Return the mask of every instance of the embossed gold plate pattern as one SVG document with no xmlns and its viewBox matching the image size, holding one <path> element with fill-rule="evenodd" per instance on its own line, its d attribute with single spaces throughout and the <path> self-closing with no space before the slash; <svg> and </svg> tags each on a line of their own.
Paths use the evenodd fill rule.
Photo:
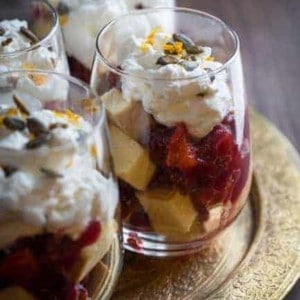
<svg viewBox="0 0 300 300">
<path fill-rule="evenodd" d="M 297 153 L 284 136 L 270 123 L 256 113 L 251 111 L 251 117 L 254 160 L 254 172 L 252 188 L 248 203 L 232 226 L 227 229 L 218 239 L 208 245 L 195 255 L 169 259 L 161 259 L 145 257 L 126 252 L 124 269 L 112 299 L 148 300 L 198 299 L 221 300 L 247 299 L 251 300 L 256 299 L 276 300 L 282 299 L 300 276 L 300 160 Z"/>
</svg>

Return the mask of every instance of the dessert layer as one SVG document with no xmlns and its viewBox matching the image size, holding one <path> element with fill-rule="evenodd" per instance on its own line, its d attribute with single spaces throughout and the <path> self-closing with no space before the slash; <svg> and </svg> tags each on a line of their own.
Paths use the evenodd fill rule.
<svg viewBox="0 0 300 300">
<path fill-rule="evenodd" d="M 198 46 L 189 38 L 181 34 L 171 34 L 164 32 L 162 28 L 156 28 L 144 39 L 130 36 L 125 44 L 130 45 L 126 58 L 121 65 L 122 70 L 130 75 L 121 77 L 123 98 L 127 101 L 141 101 L 145 110 L 154 116 L 157 122 L 170 127 L 182 122 L 186 125 L 190 133 L 198 138 L 207 135 L 212 129 L 217 124 L 233 109 L 232 99 L 229 88 L 226 82 L 226 75 L 225 71 L 212 75 L 212 72 L 222 67 L 221 63 L 213 60 L 211 48 Z"/>
</svg>

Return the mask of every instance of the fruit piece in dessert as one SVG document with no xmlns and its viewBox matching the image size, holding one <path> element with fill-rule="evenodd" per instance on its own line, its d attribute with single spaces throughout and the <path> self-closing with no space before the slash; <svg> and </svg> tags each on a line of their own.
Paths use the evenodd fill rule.
<svg viewBox="0 0 300 300">
<path fill-rule="evenodd" d="M 193 223 L 195 220 L 198 214 L 193 205 L 188 195 L 182 195 L 179 191 L 173 190 L 157 189 L 144 192 L 137 192 L 136 195 L 150 219 L 153 229 L 157 232 L 163 234 L 181 233 L 184 234 L 189 232 Z"/>
<path fill-rule="evenodd" d="M 123 97 L 121 92 L 118 89 L 114 88 L 102 96 L 101 99 L 108 113 L 109 121 L 119 128 L 128 135 L 136 141 L 145 140 L 149 131 L 150 125 L 150 117 L 144 110 L 140 102 L 136 101 L 126 101 Z"/>
<path fill-rule="evenodd" d="M 112 150 L 112 154 L 115 165 L 115 169 L 117 176 L 123 180 L 131 185 L 138 190 L 144 190 L 148 184 L 155 170 L 155 166 L 151 161 L 147 152 L 135 141 L 125 134 L 119 129 L 115 126 L 111 124 L 110 130 Z"/>
</svg>

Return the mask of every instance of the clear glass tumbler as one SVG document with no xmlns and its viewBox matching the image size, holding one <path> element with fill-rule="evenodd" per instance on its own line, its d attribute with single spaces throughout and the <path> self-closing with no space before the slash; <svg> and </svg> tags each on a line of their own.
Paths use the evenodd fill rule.
<svg viewBox="0 0 300 300">
<path fill-rule="evenodd" d="M 0 73 L 12 70 L 31 70 L 35 69 L 44 70 L 49 70 L 68 74 L 69 70 L 64 47 L 58 16 L 55 10 L 47 1 L 41 0 L 29 0 L 25 1 L 15 0 L 3 0 L 1 3 L 0 16 Z"/>
<path fill-rule="evenodd" d="M 91 84 L 99 93 L 108 113 L 112 145 L 112 153 L 119 182 L 121 203 L 123 216 L 125 248 L 146 255 L 161 256 L 173 256 L 195 252 L 205 243 L 217 235 L 235 219 L 245 203 L 251 185 L 251 156 L 248 117 L 238 37 L 224 22 L 215 17 L 200 11 L 181 8 L 158 8 L 128 14 L 109 23 L 99 34 L 97 40 L 97 54 L 94 62 Z"/>
<path fill-rule="evenodd" d="M 91 68 L 95 52 L 95 40 L 100 29 L 114 18 L 124 14 L 134 9 L 141 9 L 147 7 L 170 6 L 175 6 L 175 0 L 145 0 L 141 1 L 137 0 L 132 1 L 132 0 L 79 0 L 51 0 L 51 2 L 57 10 L 60 16 L 61 24 L 65 40 L 65 43 L 68 56 L 71 74 L 76 77 L 88 82 L 90 81 Z"/>
<path fill-rule="evenodd" d="M 122 253 L 118 186 L 112 170 L 107 128 L 104 111 L 99 103 L 98 98 L 88 85 L 65 75 L 48 71 L 14 71 L 0 74 L 0 201 L 1 205 L 0 220 L 0 298 L 35 300 L 58 299 L 63 300 L 108 299 L 112 291 L 122 264 Z M 52 90 L 41 84 L 35 85 L 34 81 L 43 82 L 49 81 L 53 83 Z"/>
</svg>

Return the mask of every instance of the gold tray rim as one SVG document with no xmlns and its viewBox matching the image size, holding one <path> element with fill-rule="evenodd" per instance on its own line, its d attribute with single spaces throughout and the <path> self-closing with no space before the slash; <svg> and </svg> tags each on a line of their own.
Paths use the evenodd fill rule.
<svg viewBox="0 0 300 300">
<path fill-rule="evenodd" d="M 283 299 L 293 287 L 300 277 L 300 217 L 289 219 L 290 216 L 300 216 L 300 193 L 296 193 L 300 190 L 300 156 L 297 150 L 283 133 L 270 121 L 265 117 L 252 109 L 250 113 L 253 128 L 252 133 L 254 160 L 254 185 L 259 199 L 256 204 L 259 208 L 260 213 L 255 215 L 257 224 L 256 229 L 255 236 L 244 258 L 239 265 L 233 272 L 230 278 L 225 281 L 220 288 L 207 298 L 207 300 L 234 299 L 261 299 L 276 300 Z M 271 257 L 277 249 L 275 245 L 265 242 L 272 232 L 274 239 L 280 240 L 283 246 L 291 243 L 283 227 L 274 225 L 278 222 L 278 216 L 275 214 L 270 215 L 269 211 L 277 212 L 278 207 L 283 208 L 282 204 L 276 207 L 275 202 L 280 202 L 274 191 L 270 191 L 269 187 L 280 183 L 277 177 L 274 178 L 273 172 L 279 171 L 269 166 L 277 160 L 283 160 L 286 165 L 281 165 L 281 172 L 283 180 L 288 172 L 294 171 L 294 176 L 292 176 L 289 186 L 284 185 L 286 195 L 294 196 L 298 205 L 291 203 L 290 208 L 285 204 L 281 218 L 287 217 L 286 226 L 296 229 L 299 238 L 292 242 L 295 252 L 287 252 L 281 256 L 281 260 L 277 264 L 273 264 L 269 261 L 266 265 L 257 258 L 258 253 L 261 253 L 262 259 Z M 276 275 L 281 274 L 280 278 L 282 278 L 281 284 L 269 277 L 268 274 Z M 273 144 L 277 146 L 279 150 L 274 153 L 269 151 Z M 255 144 L 260 141 L 264 150 L 259 147 L 255 148 Z M 252 281 L 243 281 L 248 277 L 254 277 Z M 262 271 L 264 266 L 266 269 L 260 273 L 255 269 Z M 241 292 L 238 297 L 235 291 Z M 291 223 L 296 220 L 295 224 Z"/>
</svg>

